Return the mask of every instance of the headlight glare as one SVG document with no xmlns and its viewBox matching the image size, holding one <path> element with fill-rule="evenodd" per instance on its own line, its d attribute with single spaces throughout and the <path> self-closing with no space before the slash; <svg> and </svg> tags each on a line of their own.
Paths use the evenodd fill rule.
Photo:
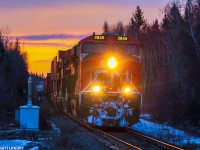
<svg viewBox="0 0 200 150">
<path fill-rule="evenodd" d="M 116 57 L 110 57 L 108 61 L 108 66 L 111 70 L 112 69 L 116 68 L 117 64 L 117 62 L 115 58 Z"/>
<path fill-rule="evenodd" d="M 98 93 L 96 92 L 100 92 L 100 86 L 96 85 L 95 85 L 92 90 L 94 91 L 92 92 Z"/>
<path fill-rule="evenodd" d="M 131 89 L 130 87 L 125 87 L 123 91 L 125 92 L 123 93 L 130 93 Z"/>
</svg>

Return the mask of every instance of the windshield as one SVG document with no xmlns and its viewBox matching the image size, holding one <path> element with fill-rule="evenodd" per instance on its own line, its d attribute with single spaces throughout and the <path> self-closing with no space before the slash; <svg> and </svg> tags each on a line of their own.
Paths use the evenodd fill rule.
<svg viewBox="0 0 200 150">
<path fill-rule="evenodd" d="M 84 44 L 83 47 L 82 53 L 95 53 L 104 52 L 108 51 L 109 47 L 109 45 L 107 44 Z"/>
<path fill-rule="evenodd" d="M 114 74 L 110 75 L 112 74 L 103 73 L 99 73 L 97 79 L 97 81 L 104 85 L 109 85 L 113 84 L 116 85 L 120 85 L 121 81 L 121 78 L 119 74 Z"/>
<path fill-rule="evenodd" d="M 113 50 L 120 53 L 124 53 L 132 55 L 138 55 L 137 49 L 137 45 L 131 44 L 113 44 Z"/>
</svg>

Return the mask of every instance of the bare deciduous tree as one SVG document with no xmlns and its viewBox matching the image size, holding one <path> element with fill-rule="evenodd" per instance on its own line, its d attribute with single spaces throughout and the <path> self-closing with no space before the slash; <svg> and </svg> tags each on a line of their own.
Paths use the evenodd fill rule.
<svg viewBox="0 0 200 150">
<path fill-rule="evenodd" d="M 7 110 L 12 111 L 16 109 L 20 105 L 24 103 L 26 99 L 25 98 L 25 93 L 23 93 L 23 89 L 27 88 L 28 69 L 27 56 L 26 52 L 21 52 L 20 45 L 20 44 L 17 38 L 15 42 L 14 43 L 10 35 L 9 34 L 9 30 L 10 29 L 6 28 L 0 30 L 0 50 L 1 54 L 0 65 L 0 86 L 1 90 L 0 95 L 0 106 L 1 110 Z"/>
</svg>

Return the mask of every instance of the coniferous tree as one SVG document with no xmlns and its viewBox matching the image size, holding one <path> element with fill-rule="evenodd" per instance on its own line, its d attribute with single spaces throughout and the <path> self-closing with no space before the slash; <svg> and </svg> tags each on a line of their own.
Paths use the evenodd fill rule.
<svg viewBox="0 0 200 150">
<path fill-rule="evenodd" d="M 164 18 L 163 18 L 161 26 L 164 31 L 169 31 L 171 29 L 169 19 L 167 16 L 167 14 L 165 12 Z"/>
<path fill-rule="evenodd" d="M 136 24 L 133 18 L 134 17 L 132 17 L 128 27 L 128 35 L 132 37 L 136 38 Z"/>
<path fill-rule="evenodd" d="M 197 34 L 200 33 L 199 28 L 200 30 L 200 20 L 199 22 L 200 16 L 200 8 L 198 7 L 200 4 L 200 2 L 197 0 L 197 7 L 196 5 L 197 9 L 193 11 L 197 13 L 192 13 L 192 12 L 191 8 L 192 10 L 192 5 L 191 0 L 187 0 L 186 8 L 187 12 L 186 16 L 188 20 L 187 19 L 188 23 L 189 35 L 190 35 L 193 41 L 195 47 L 197 58 L 198 56 L 198 60 L 200 63 L 200 36 Z"/>
<path fill-rule="evenodd" d="M 105 32 L 109 32 L 109 26 L 107 22 L 106 21 L 104 22 L 103 31 Z"/>
<path fill-rule="evenodd" d="M 118 22 L 116 27 L 116 31 L 114 31 L 120 35 L 124 35 L 125 34 L 125 30 L 122 22 Z"/>
<path fill-rule="evenodd" d="M 144 18 L 143 12 L 139 6 L 138 5 L 134 13 L 133 14 L 133 18 L 136 30 L 136 38 L 139 39 L 140 39 L 140 33 L 141 31 L 146 29 L 147 25 L 146 20 Z"/>
</svg>

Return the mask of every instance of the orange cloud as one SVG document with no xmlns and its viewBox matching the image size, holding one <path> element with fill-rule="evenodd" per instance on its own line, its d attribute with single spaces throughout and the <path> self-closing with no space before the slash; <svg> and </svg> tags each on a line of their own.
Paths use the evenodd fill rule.
<svg viewBox="0 0 200 150">
<path fill-rule="evenodd" d="M 44 73 L 46 75 L 47 72 L 50 72 L 51 59 L 52 61 L 53 57 L 57 55 L 59 49 L 60 50 L 66 50 L 71 48 L 78 40 L 79 39 L 59 39 L 53 40 L 42 40 L 36 41 L 28 40 L 22 41 L 23 45 L 23 51 L 25 51 L 28 53 L 29 69 L 30 72 Z M 57 45 L 55 44 L 58 43 Z M 45 45 L 44 43 L 45 41 Z"/>
</svg>

